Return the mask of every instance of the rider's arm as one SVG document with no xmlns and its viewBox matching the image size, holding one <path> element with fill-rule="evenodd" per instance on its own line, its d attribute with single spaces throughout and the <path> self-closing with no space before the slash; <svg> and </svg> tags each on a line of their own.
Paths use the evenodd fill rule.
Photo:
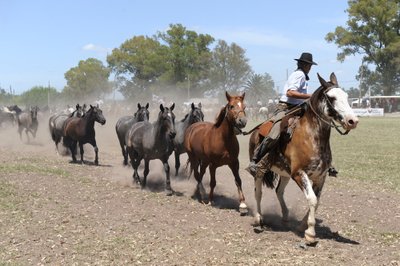
<svg viewBox="0 0 400 266">
<path fill-rule="evenodd" d="M 287 90 L 286 95 L 289 97 L 300 99 L 307 99 L 311 97 L 311 94 L 305 93 L 301 93 L 296 90 Z"/>
</svg>

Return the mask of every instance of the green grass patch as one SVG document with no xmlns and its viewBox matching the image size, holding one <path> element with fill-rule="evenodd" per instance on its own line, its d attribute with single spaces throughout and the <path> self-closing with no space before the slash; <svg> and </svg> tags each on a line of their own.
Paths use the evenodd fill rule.
<svg viewBox="0 0 400 266">
<path fill-rule="evenodd" d="M 337 133 L 333 128 L 331 132 L 331 146 L 333 159 L 333 163 L 339 172 L 339 177 L 352 178 L 364 181 L 377 186 L 382 186 L 387 189 L 400 192 L 400 117 L 360 117 L 359 125 L 347 135 L 343 136 Z M 247 136 L 238 136 L 241 150 L 239 159 L 241 164 L 241 168 L 247 167 L 249 161 L 248 152 L 249 135 Z M 258 124 L 259 122 L 250 121 L 245 130 L 248 131 Z"/>
<path fill-rule="evenodd" d="M 343 136 L 336 134 L 336 131 L 332 130 L 331 142 L 333 158 L 333 162 L 340 172 L 341 176 L 372 182 L 395 191 L 400 191 L 400 170 L 399 165 L 400 159 L 400 142 L 399 138 L 400 126 L 400 118 L 392 117 L 361 117 L 358 127 L 347 135 Z"/>
<path fill-rule="evenodd" d="M 40 162 L 36 163 L 28 163 L 22 162 L 20 163 L 5 163 L 0 165 L 0 174 L 19 173 L 34 173 L 45 174 L 63 176 L 68 176 L 69 173 L 63 169 L 53 166 L 45 166 L 40 164 Z"/>
<path fill-rule="evenodd" d="M 9 212 L 13 212 L 18 210 L 18 205 L 19 205 L 21 201 L 19 196 L 17 195 L 15 187 L 11 184 L 3 180 L 0 180 L 0 210 Z"/>
</svg>

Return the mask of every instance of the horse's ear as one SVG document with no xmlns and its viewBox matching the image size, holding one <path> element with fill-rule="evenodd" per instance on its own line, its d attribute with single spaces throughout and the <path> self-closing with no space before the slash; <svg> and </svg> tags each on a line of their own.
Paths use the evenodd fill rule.
<svg viewBox="0 0 400 266">
<path fill-rule="evenodd" d="M 193 111 L 195 108 L 195 106 L 193 102 L 192 101 L 191 108 Z"/>
<path fill-rule="evenodd" d="M 160 109 L 163 113 L 164 112 L 164 108 L 163 104 L 160 104 Z"/>
<path fill-rule="evenodd" d="M 245 96 L 245 92 L 244 91 L 242 95 L 241 96 L 243 100 Z"/>
<path fill-rule="evenodd" d="M 170 108 L 171 112 L 174 108 L 175 106 L 175 104 L 174 102 Z"/>
<path fill-rule="evenodd" d="M 137 105 L 138 109 L 141 109 L 141 106 L 139 102 Z"/>
<path fill-rule="evenodd" d="M 336 76 L 333 71 L 330 76 L 330 80 L 332 83 L 333 84 L 337 86 L 339 86 L 337 80 Z"/>
<path fill-rule="evenodd" d="M 329 85 L 319 74 L 318 72 L 317 75 L 321 85 L 326 88 L 330 87 L 329 86 Z"/>
<path fill-rule="evenodd" d="M 90 107 L 92 110 L 93 107 L 90 103 Z"/>
<path fill-rule="evenodd" d="M 76 109 L 79 109 L 80 106 L 79 103 L 76 105 Z"/>
<path fill-rule="evenodd" d="M 149 103 L 146 104 L 146 109 L 150 108 L 149 107 Z"/>
<path fill-rule="evenodd" d="M 201 102 L 199 102 L 198 107 L 201 108 L 202 108 L 202 106 Z"/>
<path fill-rule="evenodd" d="M 226 91 L 226 93 L 225 94 L 228 101 L 229 102 L 231 98 L 230 94 Z"/>
</svg>

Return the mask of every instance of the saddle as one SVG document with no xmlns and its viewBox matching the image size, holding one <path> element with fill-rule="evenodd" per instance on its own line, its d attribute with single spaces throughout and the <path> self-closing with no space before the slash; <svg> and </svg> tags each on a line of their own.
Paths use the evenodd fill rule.
<svg viewBox="0 0 400 266">
<path fill-rule="evenodd" d="M 291 136 L 295 128 L 297 123 L 300 118 L 304 113 L 306 105 L 302 104 L 293 108 L 289 110 L 283 111 L 277 113 L 270 119 L 262 123 L 258 128 L 258 133 L 264 138 L 270 134 L 276 135 L 280 135 L 281 132 L 287 132 Z M 272 127 L 277 123 L 281 122 L 279 127 Z M 271 132 L 271 129 L 273 129 L 280 132 Z"/>
</svg>

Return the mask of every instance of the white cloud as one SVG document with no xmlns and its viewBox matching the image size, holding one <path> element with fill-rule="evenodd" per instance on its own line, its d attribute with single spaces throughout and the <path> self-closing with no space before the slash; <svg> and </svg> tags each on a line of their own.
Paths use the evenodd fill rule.
<svg viewBox="0 0 400 266">
<path fill-rule="evenodd" d="M 84 45 L 82 49 L 86 51 L 91 51 L 103 53 L 107 53 L 111 51 L 111 49 L 100 46 L 90 43 L 85 45 Z"/>
</svg>

